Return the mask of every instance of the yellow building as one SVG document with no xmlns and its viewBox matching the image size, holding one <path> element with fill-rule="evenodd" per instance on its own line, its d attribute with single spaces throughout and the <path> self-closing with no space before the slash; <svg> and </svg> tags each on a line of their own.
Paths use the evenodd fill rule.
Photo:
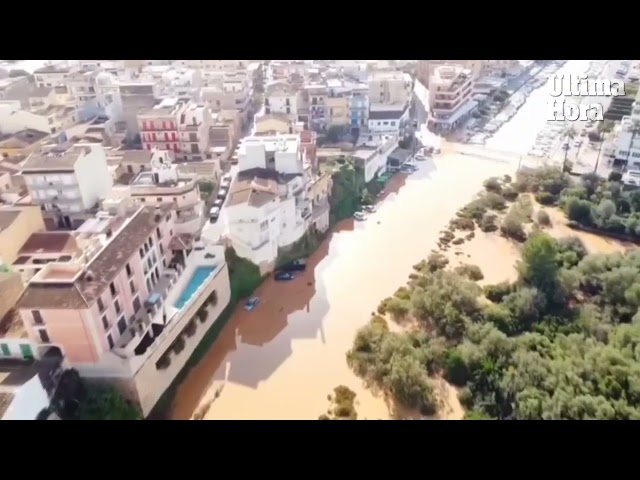
<svg viewBox="0 0 640 480">
<path fill-rule="evenodd" d="M 36 130 L 26 129 L 11 135 L 0 135 L 0 156 L 3 158 L 24 156 L 25 157 L 37 150 L 50 139 L 50 135 Z"/>
<path fill-rule="evenodd" d="M 255 118 L 255 135 L 259 136 L 264 135 L 289 134 L 293 132 L 293 125 L 290 119 L 286 115 L 280 114 L 271 114 Z"/>
<path fill-rule="evenodd" d="M 31 235 L 36 232 L 46 230 L 40 208 L 37 206 L 27 206 L 15 207 L 0 207 L 0 264 L 11 265 L 17 258 L 17 253 Z"/>
<path fill-rule="evenodd" d="M 327 127 L 345 126 L 349 124 L 349 106 L 348 97 L 346 96 L 328 96 L 326 100 Z"/>
</svg>

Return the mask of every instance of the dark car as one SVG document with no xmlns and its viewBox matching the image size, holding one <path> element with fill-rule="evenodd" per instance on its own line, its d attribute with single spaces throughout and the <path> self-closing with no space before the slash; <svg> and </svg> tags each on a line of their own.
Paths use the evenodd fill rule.
<svg viewBox="0 0 640 480">
<path fill-rule="evenodd" d="M 306 259 L 298 259 L 283 265 L 280 269 L 280 271 L 285 272 L 291 272 L 302 271 L 306 270 Z"/>
<path fill-rule="evenodd" d="M 296 275 L 290 272 L 283 271 L 279 271 L 275 273 L 274 278 L 277 281 L 289 281 L 294 279 Z"/>
</svg>

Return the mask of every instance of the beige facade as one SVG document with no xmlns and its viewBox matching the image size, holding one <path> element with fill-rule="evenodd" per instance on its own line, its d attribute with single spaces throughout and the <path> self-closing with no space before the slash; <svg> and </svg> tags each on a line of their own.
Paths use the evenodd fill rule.
<svg viewBox="0 0 640 480">
<path fill-rule="evenodd" d="M 350 120 L 349 99 L 346 95 L 336 96 L 331 96 L 331 95 L 326 98 L 327 119 L 327 127 L 339 127 L 348 125 Z"/>
<path fill-rule="evenodd" d="M 22 246 L 33 233 L 46 230 L 40 208 L 37 206 L 24 206 L 22 207 L 8 207 L 0 208 L 0 264 L 4 263 L 10 265 L 17 259 L 18 253 Z"/>
<path fill-rule="evenodd" d="M 14 308 L 15 304 L 23 290 L 23 286 L 20 274 L 14 272 L 0 271 L 0 292 L 2 293 L 0 296 L 0 320 L 2 320 L 9 311 Z"/>
<path fill-rule="evenodd" d="M 395 71 L 389 72 L 375 72 L 371 74 L 368 81 L 369 91 L 369 100 L 371 104 L 404 105 L 410 101 L 411 97 L 411 83 L 407 81 L 407 78 L 404 73 Z"/>
<path fill-rule="evenodd" d="M 286 115 L 266 115 L 261 117 L 257 117 L 255 120 L 255 135 L 263 135 L 286 134 L 292 133 L 292 122 Z"/>
</svg>

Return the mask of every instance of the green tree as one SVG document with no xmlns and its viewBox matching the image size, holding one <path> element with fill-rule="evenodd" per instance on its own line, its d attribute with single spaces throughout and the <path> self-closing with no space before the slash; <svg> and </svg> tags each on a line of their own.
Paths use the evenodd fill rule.
<svg viewBox="0 0 640 480">
<path fill-rule="evenodd" d="M 81 404 L 78 414 L 78 418 L 82 420 L 138 420 L 142 419 L 141 413 L 137 407 L 126 400 L 116 388 L 110 385 L 87 385 L 87 390 L 85 399 Z"/>
<path fill-rule="evenodd" d="M 553 299 L 558 291 L 558 275 L 559 267 L 557 262 L 558 248 L 557 242 L 550 236 L 544 233 L 539 233 L 530 237 L 525 244 L 522 253 L 522 260 L 519 265 L 519 273 L 521 281 L 528 285 L 536 288 L 545 295 L 548 300 Z"/>
</svg>

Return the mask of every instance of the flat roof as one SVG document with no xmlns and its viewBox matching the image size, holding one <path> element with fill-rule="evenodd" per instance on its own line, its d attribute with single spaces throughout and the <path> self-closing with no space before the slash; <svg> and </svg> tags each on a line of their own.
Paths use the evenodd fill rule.
<svg viewBox="0 0 640 480">
<path fill-rule="evenodd" d="M 36 232 L 31 235 L 20 249 L 17 255 L 30 255 L 42 253 L 46 254 L 53 253 L 62 253 L 73 252 L 78 249 L 74 236 L 68 232 Z"/>
<path fill-rule="evenodd" d="M 91 152 L 87 146 L 71 145 L 63 145 L 57 146 L 45 152 L 36 152 L 31 154 L 25 162 L 22 168 L 23 171 L 42 171 L 53 170 L 72 171 L 76 162 L 82 155 Z"/>
<path fill-rule="evenodd" d="M 0 210 L 0 232 L 7 229 L 15 220 L 20 214 L 20 210 Z"/>
</svg>

